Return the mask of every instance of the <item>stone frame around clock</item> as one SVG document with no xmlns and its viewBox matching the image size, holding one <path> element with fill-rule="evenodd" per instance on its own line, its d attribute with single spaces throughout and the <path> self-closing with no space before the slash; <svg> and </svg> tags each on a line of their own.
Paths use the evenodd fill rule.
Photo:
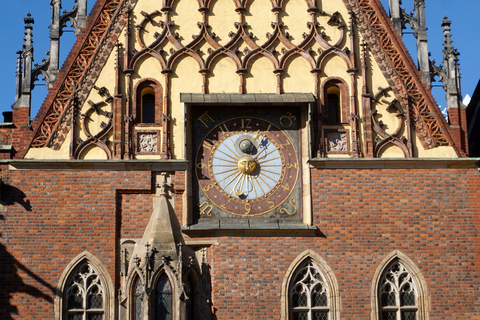
<svg viewBox="0 0 480 320">
<path fill-rule="evenodd" d="M 183 104 L 185 117 L 185 157 L 189 162 L 189 168 L 186 175 L 186 192 L 184 198 L 182 225 L 184 230 L 226 230 L 235 229 L 239 230 L 248 229 L 281 229 L 285 230 L 294 229 L 311 230 L 316 229 L 312 224 L 310 176 L 308 161 L 311 157 L 312 149 L 311 144 L 312 130 L 310 114 L 315 102 L 313 95 L 309 94 L 213 94 L 181 94 L 181 100 Z M 271 217 L 267 218 L 261 217 L 254 218 L 248 217 L 235 217 L 218 219 L 213 219 L 206 224 L 206 219 L 196 219 L 194 207 L 196 200 L 194 193 L 195 189 L 195 174 L 194 169 L 196 153 L 194 149 L 194 126 L 193 111 L 197 108 L 217 108 L 222 105 L 229 108 L 254 107 L 260 107 L 275 110 L 275 107 L 291 107 L 298 111 L 299 118 L 297 131 L 298 141 L 297 148 L 299 169 L 298 176 L 298 194 L 295 199 L 300 206 L 299 214 L 296 219 L 276 219 L 279 217 Z"/>
</svg>

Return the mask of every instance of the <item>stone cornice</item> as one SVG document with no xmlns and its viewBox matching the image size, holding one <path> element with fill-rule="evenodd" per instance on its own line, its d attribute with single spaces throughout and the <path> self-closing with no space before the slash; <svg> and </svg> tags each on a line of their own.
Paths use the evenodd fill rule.
<svg viewBox="0 0 480 320">
<path fill-rule="evenodd" d="M 479 168 L 480 164 L 480 158 L 425 158 L 421 159 L 417 158 L 349 158 L 342 159 L 322 158 L 313 158 L 308 161 L 311 167 L 319 169 L 403 169 L 426 169 L 449 168 Z"/>
<path fill-rule="evenodd" d="M 53 160 L 0 160 L 0 165 L 9 165 L 10 170 L 90 170 L 113 171 L 183 171 L 188 169 L 188 161 L 184 160 Z"/>
<path fill-rule="evenodd" d="M 0 160 L 0 165 L 9 165 L 10 170 L 86 170 L 121 171 L 183 171 L 188 169 L 189 161 L 184 159 L 176 160 L 17 160 Z M 415 158 L 329 158 L 312 158 L 308 162 L 312 168 L 339 169 L 347 168 L 368 169 L 422 169 L 445 168 L 479 168 L 480 164 L 480 158 L 425 158 L 423 159 Z"/>
</svg>

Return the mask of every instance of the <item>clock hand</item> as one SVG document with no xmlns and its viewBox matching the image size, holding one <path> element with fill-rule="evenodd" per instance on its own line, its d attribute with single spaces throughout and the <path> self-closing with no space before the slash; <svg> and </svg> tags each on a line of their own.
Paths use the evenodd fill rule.
<svg viewBox="0 0 480 320">
<path fill-rule="evenodd" d="M 255 196 L 255 198 L 258 198 L 257 191 L 256 193 L 255 185 L 253 181 L 253 177 L 251 176 L 248 177 L 252 186 Z"/>
<path fill-rule="evenodd" d="M 261 185 L 256 176 L 253 176 L 254 181 L 256 182 L 263 194 L 267 194 L 266 193 L 263 189 Z"/>
<path fill-rule="evenodd" d="M 267 150 L 268 146 L 272 143 L 270 142 L 254 157 L 254 160 L 256 160 L 263 152 Z"/>
<path fill-rule="evenodd" d="M 236 188 L 240 180 L 242 179 L 243 174 L 239 172 L 239 175 L 242 175 L 242 176 L 239 177 L 236 182 L 234 186 L 233 187 L 232 191 L 230 192 L 230 196 L 234 190 L 236 195 L 237 191 Z M 235 176 L 234 180 L 236 178 Z"/>
<path fill-rule="evenodd" d="M 240 195 L 245 192 L 243 192 L 244 188 L 244 185 L 247 175 L 244 174 L 243 177 L 242 182 L 240 188 L 239 192 L 240 191 L 241 192 Z M 238 195 L 237 192 L 238 191 L 235 191 L 237 195 Z"/>
<path fill-rule="evenodd" d="M 242 174 L 239 172 L 237 172 L 235 176 L 223 187 L 223 189 L 227 189 L 225 188 L 227 187 L 240 175 Z M 230 176 L 222 180 L 222 181 L 225 180 L 231 176 L 230 174 Z"/>
</svg>

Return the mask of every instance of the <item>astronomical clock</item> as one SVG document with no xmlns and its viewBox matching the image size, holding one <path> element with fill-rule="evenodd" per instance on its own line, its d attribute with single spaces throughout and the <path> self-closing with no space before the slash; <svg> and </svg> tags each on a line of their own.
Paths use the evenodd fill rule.
<svg viewBox="0 0 480 320">
<path fill-rule="evenodd" d="M 300 122 L 300 110 L 294 107 L 275 106 L 270 108 L 220 106 L 194 108 L 193 141 L 194 172 L 193 176 L 195 189 L 195 220 L 236 218 L 241 219 L 301 219 L 301 158 L 299 126 Z"/>
</svg>

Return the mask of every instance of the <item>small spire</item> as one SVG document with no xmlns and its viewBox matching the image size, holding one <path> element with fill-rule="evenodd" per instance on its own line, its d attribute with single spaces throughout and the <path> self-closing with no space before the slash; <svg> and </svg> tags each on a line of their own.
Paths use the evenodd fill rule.
<svg viewBox="0 0 480 320">
<path fill-rule="evenodd" d="M 34 24 L 34 17 L 33 19 L 30 13 L 28 13 L 26 18 L 24 18 L 25 28 L 25 34 L 23 50 L 28 51 L 33 48 L 33 39 L 32 32 L 33 28 L 32 24 Z"/>
<path fill-rule="evenodd" d="M 448 18 L 449 17 L 445 16 L 443 22 L 442 20 L 441 27 L 445 28 L 444 29 L 443 31 L 444 35 L 444 44 L 445 50 L 449 50 L 453 49 L 451 37 L 451 32 L 450 34 L 451 29 L 450 27 L 452 23 L 452 21 L 448 20 Z"/>
</svg>

